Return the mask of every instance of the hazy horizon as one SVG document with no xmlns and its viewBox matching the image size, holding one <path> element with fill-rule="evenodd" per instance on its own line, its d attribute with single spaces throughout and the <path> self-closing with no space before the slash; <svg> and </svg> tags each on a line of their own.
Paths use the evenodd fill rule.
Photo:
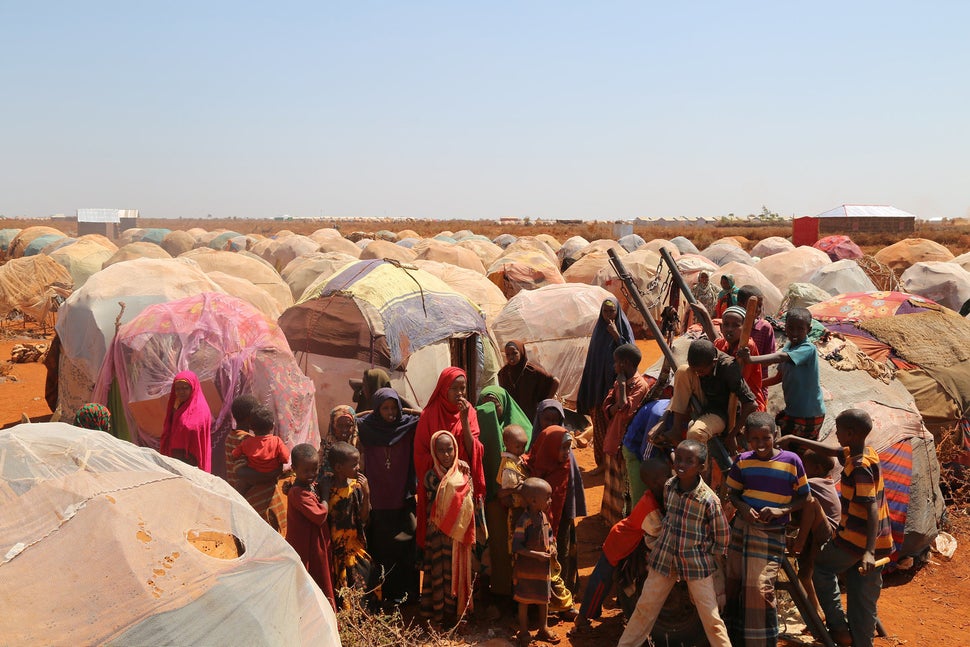
<svg viewBox="0 0 970 647">
<path fill-rule="evenodd" d="M 642 3 L 500 2 L 481 6 L 447 3 L 187 3 L 0 3 L 1 67 L 0 216 L 42 218 L 92 207 L 137 208 L 143 218 L 346 218 L 497 219 L 503 217 L 598 220 L 759 214 L 763 206 L 784 216 L 816 215 L 840 204 L 890 204 L 925 219 L 970 217 L 970 129 L 967 125 L 970 5 L 956 1 L 916 5 L 901 2 L 819 3 L 812 4 L 703 2 L 678 5 Z"/>
</svg>

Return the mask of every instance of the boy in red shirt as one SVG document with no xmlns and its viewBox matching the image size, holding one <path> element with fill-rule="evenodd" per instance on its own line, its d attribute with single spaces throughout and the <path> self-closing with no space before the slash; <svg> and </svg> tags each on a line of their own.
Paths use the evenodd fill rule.
<svg viewBox="0 0 970 647">
<path fill-rule="evenodd" d="M 249 419 L 251 431 L 256 435 L 245 438 L 231 453 L 232 458 L 246 457 L 248 466 L 254 470 L 263 474 L 275 472 L 290 461 L 289 450 L 280 438 L 272 434 L 275 424 L 272 412 L 268 408 L 260 406 L 252 413 Z"/>
</svg>

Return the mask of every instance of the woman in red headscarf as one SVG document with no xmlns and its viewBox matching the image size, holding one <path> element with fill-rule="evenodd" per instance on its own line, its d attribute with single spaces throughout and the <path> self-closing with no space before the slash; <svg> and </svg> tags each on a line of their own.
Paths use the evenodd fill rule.
<svg viewBox="0 0 970 647">
<path fill-rule="evenodd" d="M 159 451 L 164 455 L 181 460 L 207 472 L 211 472 L 211 428 L 212 418 L 211 411 L 204 396 L 197 376 L 191 371 L 182 371 L 175 376 L 169 397 Z"/>
<path fill-rule="evenodd" d="M 447 367 L 440 375 L 435 389 L 420 416 L 415 433 L 414 448 L 414 464 L 416 474 L 423 475 L 434 467 L 430 449 L 430 442 L 433 434 L 442 430 L 451 432 L 458 442 L 458 458 L 469 464 L 476 508 L 484 508 L 485 480 L 483 465 L 484 448 L 479 439 L 479 429 L 475 408 L 466 398 L 467 379 L 465 371 L 456 367 Z M 422 479 L 418 479 L 417 516 L 418 520 L 427 519 L 427 493 Z M 419 547 L 424 547 L 425 531 L 424 524 L 419 522 L 417 526 L 416 539 Z"/>
</svg>

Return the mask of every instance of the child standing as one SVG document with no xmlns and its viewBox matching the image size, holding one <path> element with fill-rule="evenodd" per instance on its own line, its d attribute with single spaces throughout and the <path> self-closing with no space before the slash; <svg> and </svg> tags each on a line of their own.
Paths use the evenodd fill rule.
<svg viewBox="0 0 970 647">
<path fill-rule="evenodd" d="M 603 445 L 607 468 L 605 476 L 601 514 L 611 526 L 625 517 L 628 510 L 626 495 L 634 489 L 642 496 L 642 489 L 635 483 L 631 483 L 631 479 L 638 480 L 640 457 L 620 446 L 629 424 L 639 409 L 648 391 L 648 385 L 638 370 L 642 355 L 636 345 L 630 343 L 619 346 L 613 353 L 616 380 L 605 398 L 602 407 L 608 424 Z M 640 498 L 630 498 L 632 503 Z"/>
<path fill-rule="evenodd" d="M 523 457 L 528 440 L 525 430 L 517 425 L 509 425 L 503 429 L 503 442 L 506 450 L 501 453 L 501 462 L 497 476 L 497 480 L 500 487 L 499 494 L 500 499 L 509 510 L 509 542 L 511 542 L 511 532 L 514 528 L 515 523 L 523 511 L 523 502 L 520 490 L 522 485 L 529 475 L 529 470 Z"/>
<path fill-rule="evenodd" d="M 763 381 L 765 387 L 781 382 L 786 406 L 775 418 L 782 435 L 791 435 L 816 440 L 825 417 L 825 410 L 819 378 L 819 367 L 816 347 L 807 339 L 812 325 L 812 315 L 806 308 L 792 308 L 786 316 L 785 331 L 788 341 L 781 351 L 767 355 L 751 356 L 748 349 L 740 349 L 737 356 L 743 361 L 758 365 L 780 364 L 776 375 Z"/>
<path fill-rule="evenodd" d="M 800 458 L 792 452 L 774 447 L 775 424 L 770 414 L 756 411 L 747 418 L 745 436 L 750 450 L 740 454 L 728 473 L 726 482 L 730 499 L 738 512 L 733 518 L 727 563 L 727 599 L 738 602 L 729 617 L 732 642 L 752 647 L 776 644 L 779 630 L 774 586 L 785 551 L 785 530 L 791 512 L 802 508 L 809 496 L 808 481 Z"/>
<path fill-rule="evenodd" d="M 547 626 L 548 606 L 551 593 L 551 561 L 556 552 L 555 538 L 546 514 L 552 500 L 552 488 L 546 481 L 536 478 L 528 478 L 523 482 L 521 494 L 527 508 L 516 521 L 512 542 L 512 549 L 514 557 L 513 575 L 514 585 L 514 598 L 518 605 L 519 632 L 517 638 L 519 644 L 526 647 L 531 641 L 528 613 L 529 605 L 539 606 L 539 629 L 536 636 L 538 640 L 555 644 L 561 639 L 550 631 Z"/>
<path fill-rule="evenodd" d="M 261 406 L 253 410 L 249 419 L 250 428 L 255 435 L 244 438 L 231 453 L 232 458 L 246 457 L 248 466 L 261 474 L 269 474 L 281 469 L 284 465 L 290 461 L 290 453 L 286 446 L 280 438 L 272 434 L 275 424 L 273 414 L 268 408 Z M 244 495 L 248 487 L 239 491 Z M 241 487 L 241 482 L 237 482 L 237 487 Z"/>
<path fill-rule="evenodd" d="M 330 549 L 330 535 L 327 520 L 328 506 L 318 498 L 314 490 L 314 478 L 319 467 L 318 450 L 311 445 L 303 443 L 294 447 L 292 453 L 292 465 L 296 478 L 287 492 L 288 499 L 286 540 L 297 553 L 306 569 L 336 610 L 336 606 L 331 579 L 329 553 Z"/>
<path fill-rule="evenodd" d="M 841 518 L 835 537 L 824 545 L 816 559 L 813 582 L 831 634 L 837 644 L 872 647 L 877 613 L 877 603 L 882 587 L 881 568 L 875 561 L 890 556 L 893 548 L 889 518 L 879 458 L 874 449 L 865 443 L 872 428 L 871 416 L 861 409 L 847 409 L 836 417 L 836 435 L 841 448 L 830 448 L 820 443 L 799 438 L 791 438 L 790 442 L 808 447 L 821 454 L 838 458 L 844 465 L 841 480 Z M 847 596 L 847 614 L 842 608 L 838 577 L 844 576 Z"/>
<path fill-rule="evenodd" d="M 806 591 L 809 601 L 821 612 L 812 580 L 815 560 L 822 546 L 833 536 L 838 527 L 841 514 L 840 496 L 830 475 L 835 465 L 834 459 L 809 449 L 801 454 L 812 496 L 801 511 L 798 520 L 798 532 L 789 552 L 797 557 L 799 579 Z"/>
<path fill-rule="evenodd" d="M 454 626 L 471 605 L 472 586 L 471 577 L 471 549 L 475 542 L 474 504 L 472 486 L 469 476 L 470 469 L 466 463 L 457 459 L 457 441 L 450 431 L 440 430 L 430 437 L 430 451 L 433 466 L 424 476 L 428 512 L 423 557 L 424 580 L 421 595 L 421 612 L 424 617 L 449 627 Z"/>
<path fill-rule="evenodd" d="M 665 484 L 666 513 L 659 536 L 649 561 L 650 570 L 635 610 L 617 644 L 626 647 L 640 647 L 647 639 L 670 591 L 678 580 L 685 580 L 710 644 L 714 647 L 730 647 L 726 626 L 719 614 L 713 577 L 719 557 L 724 555 L 728 545 L 729 529 L 717 496 L 699 477 L 708 457 L 707 446 L 689 438 L 678 445 L 675 452 L 674 469 L 676 475 Z"/>
<path fill-rule="evenodd" d="M 333 579 L 334 588 L 351 587 L 365 591 L 370 583 L 371 569 L 371 559 L 366 550 L 365 528 L 369 517 L 370 499 L 367 479 L 358 470 L 360 455 L 356 447 L 340 440 L 332 446 L 329 452 L 329 462 L 333 471 L 333 481 L 331 487 L 329 503 L 329 521 L 331 536 Z"/>
</svg>

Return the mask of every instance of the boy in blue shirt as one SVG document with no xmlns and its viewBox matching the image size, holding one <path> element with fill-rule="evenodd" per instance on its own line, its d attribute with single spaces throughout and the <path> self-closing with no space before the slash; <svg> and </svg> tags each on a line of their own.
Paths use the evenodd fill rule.
<svg viewBox="0 0 970 647">
<path fill-rule="evenodd" d="M 822 391 L 820 386 L 818 357 L 815 346 L 807 339 L 812 323 L 812 314 L 806 308 L 792 308 L 786 316 L 785 331 L 788 341 L 781 351 L 765 355 L 751 356 L 747 348 L 739 349 L 737 357 L 741 361 L 761 365 L 779 364 L 778 373 L 762 382 L 763 386 L 769 386 L 781 382 L 786 406 L 775 419 L 782 435 L 793 435 L 817 441 L 825 415 Z"/>
</svg>

